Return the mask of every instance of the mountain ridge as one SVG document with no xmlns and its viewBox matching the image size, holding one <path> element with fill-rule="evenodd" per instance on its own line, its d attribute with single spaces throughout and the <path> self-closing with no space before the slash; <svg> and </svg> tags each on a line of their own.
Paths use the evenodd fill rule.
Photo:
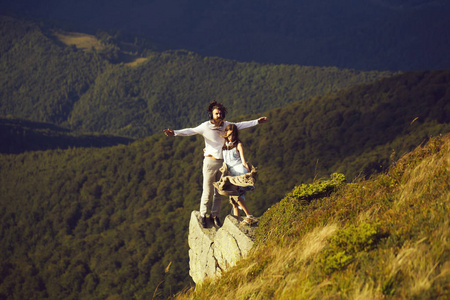
<svg viewBox="0 0 450 300">
<path fill-rule="evenodd" d="M 57 1 L 44 1 L 16 0 L 3 3 L 4 10 L 20 16 L 27 16 L 39 21 L 49 22 L 73 31 L 85 31 L 92 34 L 99 30 L 120 32 L 130 40 L 143 37 L 152 41 L 164 49 L 186 49 L 208 56 L 217 56 L 240 61 L 282 64 L 293 64 L 313 66 L 336 66 L 340 68 L 354 68 L 362 70 L 382 70 L 399 71 L 450 68 L 450 62 L 448 53 L 449 21 L 450 6 L 446 0 L 428 1 L 383 1 L 365 0 L 356 2 L 348 0 L 337 2 L 332 0 L 312 1 L 302 1 L 286 0 L 274 2 L 257 0 L 244 2 L 240 1 L 214 2 L 203 0 L 194 2 L 185 0 L 157 1 L 150 2 L 114 0 L 105 5 L 101 2 L 80 1 L 76 3 L 61 3 Z"/>
<path fill-rule="evenodd" d="M 228 107 L 229 117 L 261 112 L 307 98 L 349 87 L 357 83 L 370 82 L 383 77 L 391 76 L 392 72 L 365 72 L 348 69 L 313 67 L 290 65 L 273 65 L 253 63 L 241 63 L 216 57 L 205 57 L 183 50 L 159 52 L 146 50 L 146 61 L 133 68 L 113 61 L 119 58 L 120 43 L 113 42 L 114 38 L 105 36 L 100 39 L 106 42 L 105 52 L 79 50 L 75 47 L 57 44 L 49 29 L 41 29 L 38 25 L 3 17 L 2 38 L 8 41 L 10 48 L 5 47 L 0 59 L 0 65 L 6 70 L 0 76 L 0 83 L 3 87 L 0 93 L 0 115 L 10 115 L 19 118 L 52 123 L 80 132 L 94 132 L 140 138 L 159 132 L 166 127 L 187 127 L 204 120 L 206 106 L 212 99 L 218 99 Z M 24 29 L 15 31 L 15 27 Z"/>
</svg>

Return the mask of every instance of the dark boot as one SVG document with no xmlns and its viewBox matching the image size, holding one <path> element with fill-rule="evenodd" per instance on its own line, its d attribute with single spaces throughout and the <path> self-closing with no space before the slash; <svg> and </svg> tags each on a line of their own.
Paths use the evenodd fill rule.
<svg viewBox="0 0 450 300">
<path fill-rule="evenodd" d="M 201 218 L 201 224 L 203 228 L 207 228 L 207 219 L 206 215 L 202 217 Z"/>
</svg>

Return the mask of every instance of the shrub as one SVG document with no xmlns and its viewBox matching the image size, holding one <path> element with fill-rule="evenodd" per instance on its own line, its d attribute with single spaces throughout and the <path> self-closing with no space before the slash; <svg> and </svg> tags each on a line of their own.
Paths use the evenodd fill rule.
<svg viewBox="0 0 450 300">
<path fill-rule="evenodd" d="M 380 224 L 370 224 L 366 223 L 359 226 L 351 225 L 344 229 L 339 231 L 330 238 L 330 243 L 318 260 L 323 267 L 323 269 L 326 274 L 330 274 L 337 270 L 341 270 L 351 263 L 358 252 L 371 250 L 375 246 L 380 234 Z"/>
<path fill-rule="evenodd" d="M 331 180 L 313 182 L 313 184 L 302 184 L 296 187 L 289 193 L 285 197 L 286 201 L 292 200 L 296 201 L 300 201 L 303 203 L 309 202 L 309 201 L 329 195 L 333 191 L 339 186 L 345 182 L 345 175 L 337 173 L 334 173 L 330 176 Z"/>
</svg>

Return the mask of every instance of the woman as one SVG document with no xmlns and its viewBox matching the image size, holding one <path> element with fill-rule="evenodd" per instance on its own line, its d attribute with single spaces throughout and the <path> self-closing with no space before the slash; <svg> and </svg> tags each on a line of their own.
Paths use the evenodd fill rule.
<svg viewBox="0 0 450 300">
<path fill-rule="evenodd" d="M 234 176 L 239 176 L 245 174 L 250 171 L 249 166 L 245 158 L 243 145 L 239 138 L 237 125 L 233 124 L 229 124 L 225 129 L 224 133 L 225 143 L 223 149 L 223 157 L 229 172 Z M 239 216 L 239 207 L 245 212 L 246 216 L 243 221 L 243 223 L 248 225 L 256 223 L 257 221 L 250 212 L 247 207 L 245 201 L 245 193 L 248 189 L 253 191 L 254 187 L 239 187 L 239 196 L 232 196 L 230 200 L 233 206 L 233 213 L 235 216 Z"/>
</svg>

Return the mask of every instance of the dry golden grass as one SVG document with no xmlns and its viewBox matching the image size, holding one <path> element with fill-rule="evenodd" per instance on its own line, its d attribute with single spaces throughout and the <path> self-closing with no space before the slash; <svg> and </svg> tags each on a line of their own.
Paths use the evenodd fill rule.
<svg viewBox="0 0 450 300">
<path fill-rule="evenodd" d="M 449 224 L 447 223 L 438 229 L 433 238 L 438 243 L 426 243 L 427 238 L 424 238 L 412 244 L 406 243 L 402 248 L 397 255 L 393 256 L 387 265 L 390 270 L 389 278 L 395 278 L 400 272 L 404 278 L 404 284 L 409 287 L 403 291 L 403 297 L 410 298 L 418 296 L 424 291 L 430 289 L 434 281 L 441 278 L 447 278 L 447 283 L 450 275 L 450 264 L 448 261 L 443 264 L 439 263 L 446 258 L 441 256 L 450 249 L 449 240 L 450 231 Z"/>
<path fill-rule="evenodd" d="M 137 57 L 135 60 L 124 64 L 130 67 L 135 67 L 143 63 L 149 59 L 147 58 L 141 57 Z"/>
<path fill-rule="evenodd" d="M 54 31 L 53 34 L 60 42 L 68 46 L 74 45 L 78 49 L 85 51 L 90 51 L 94 49 L 98 51 L 101 51 L 105 49 L 105 45 L 100 42 L 95 36 L 83 33 L 71 32 L 58 31 Z M 143 57 L 139 57 L 128 52 L 121 51 L 123 58 L 125 58 L 123 62 L 125 66 L 132 67 L 136 67 L 148 60 L 148 59 Z"/>
<path fill-rule="evenodd" d="M 177 295 L 177 299 L 397 299 L 450 299 L 450 293 L 450 163 L 450 135 L 432 140 L 428 145 L 405 156 L 386 174 L 382 174 L 370 180 L 349 184 L 337 193 L 317 203 L 315 211 L 304 218 L 304 223 L 288 235 L 282 236 L 274 243 L 270 241 L 257 245 L 246 259 L 238 262 L 236 266 L 223 273 L 221 278 L 199 284 L 196 288 Z M 330 246 L 330 238 L 352 225 L 358 226 L 373 223 L 379 224 L 382 231 L 375 246 L 354 252 L 351 263 L 331 273 L 324 272 L 321 258 Z M 301 228 L 308 224 L 318 224 L 306 234 Z"/>
<path fill-rule="evenodd" d="M 77 48 L 81 50 L 88 51 L 93 48 L 97 50 L 101 50 L 105 47 L 102 44 L 95 36 L 83 33 L 72 32 L 54 31 L 53 34 L 59 41 L 68 46 L 73 45 Z"/>
<path fill-rule="evenodd" d="M 249 259 L 242 261 L 233 270 L 229 272 L 217 282 L 217 286 L 221 286 L 220 281 L 227 280 L 227 286 L 232 282 L 237 282 L 233 289 L 225 289 L 218 294 L 208 294 L 207 299 L 264 299 L 274 297 L 282 299 L 291 299 L 292 295 L 303 295 L 304 299 L 310 299 L 327 283 L 323 283 L 319 286 L 311 285 L 311 282 L 307 280 L 309 264 L 312 263 L 316 255 L 326 246 L 328 238 L 337 230 L 336 224 L 323 227 L 319 227 L 307 235 L 300 241 L 294 241 L 289 245 L 282 247 L 278 247 L 255 249 L 252 257 L 259 257 L 259 260 Z M 206 281 L 203 285 L 199 285 L 196 292 L 190 295 L 197 299 L 203 299 L 203 292 L 207 293 L 211 286 L 216 283 Z M 306 271 L 298 273 L 290 273 L 293 269 Z M 255 280 L 242 281 L 243 278 L 255 278 Z M 185 299 L 185 295 L 180 294 L 178 299 Z"/>
</svg>

